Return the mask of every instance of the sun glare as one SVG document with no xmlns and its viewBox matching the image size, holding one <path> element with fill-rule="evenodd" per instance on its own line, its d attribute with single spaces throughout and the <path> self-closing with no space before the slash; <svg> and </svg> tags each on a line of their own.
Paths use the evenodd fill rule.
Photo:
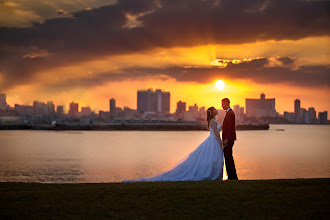
<svg viewBox="0 0 330 220">
<path fill-rule="evenodd" d="M 215 87 L 219 89 L 223 89 L 225 86 L 225 82 L 222 80 L 217 80 L 215 84 Z"/>
</svg>

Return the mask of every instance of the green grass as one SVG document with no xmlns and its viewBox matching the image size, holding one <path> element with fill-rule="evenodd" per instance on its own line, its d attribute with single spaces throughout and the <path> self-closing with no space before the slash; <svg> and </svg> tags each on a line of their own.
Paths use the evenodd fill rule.
<svg viewBox="0 0 330 220">
<path fill-rule="evenodd" d="M 94 218 L 143 218 L 150 219 L 167 218 L 201 219 L 224 218 L 270 218 L 274 219 L 289 218 L 300 219 L 313 218 L 317 219 L 326 218 L 330 215 L 329 209 L 330 205 L 329 183 L 330 179 L 296 179 L 292 180 L 278 180 L 226 181 L 222 182 L 216 181 L 163 182 L 151 183 L 107 183 L 85 184 L 50 184 L 28 183 L 0 183 L 0 217 L 18 217 L 71 218 L 89 217 Z"/>
</svg>

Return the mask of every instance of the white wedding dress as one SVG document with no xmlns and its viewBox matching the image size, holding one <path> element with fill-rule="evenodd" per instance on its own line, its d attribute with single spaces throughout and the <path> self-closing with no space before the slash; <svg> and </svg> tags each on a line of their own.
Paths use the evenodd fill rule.
<svg viewBox="0 0 330 220">
<path fill-rule="evenodd" d="M 217 179 L 222 180 L 223 172 L 223 151 L 222 147 L 215 134 L 212 128 L 210 128 L 210 135 L 206 138 L 204 142 L 199 145 L 196 149 L 183 159 L 183 161 L 169 170 L 160 174 L 153 176 L 135 179 L 125 180 L 122 182 L 145 182 L 168 181 L 187 181 L 210 180 L 215 180 Z M 210 119 L 217 122 L 217 129 L 219 133 L 221 129 L 221 125 L 214 119 Z"/>
</svg>

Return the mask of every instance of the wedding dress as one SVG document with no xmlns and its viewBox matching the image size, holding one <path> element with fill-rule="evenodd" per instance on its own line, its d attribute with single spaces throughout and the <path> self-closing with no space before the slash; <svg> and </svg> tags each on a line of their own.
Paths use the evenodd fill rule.
<svg viewBox="0 0 330 220">
<path fill-rule="evenodd" d="M 223 151 L 222 147 L 215 134 L 213 129 L 210 127 L 210 134 L 196 149 L 183 159 L 180 163 L 169 170 L 160 174 L 153 176 L 135 179 L 125 180 L 122 182 L 145 182 L 168 181 L 187 181 L 210 180 L 215 180 L 217 179 L 222 180 L 223 170 Z M 218 133 L 221 129 L 221 125 L 214 119 L 210 119 L 216 121 Z"/>
</svg>

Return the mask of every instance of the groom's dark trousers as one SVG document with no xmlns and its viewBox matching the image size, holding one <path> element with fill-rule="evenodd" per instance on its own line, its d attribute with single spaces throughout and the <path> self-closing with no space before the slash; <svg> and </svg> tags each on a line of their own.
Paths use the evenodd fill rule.
<svg viewBox="0 0 330 220">
<path fill-rule="evenodd" d="M 236 172 L 235 164 L 234 161 L 232 153 L 234 143 L 236 139 L 235 119 L 235 115 L 232 109 L 228 109 L 228 110 L 224 119 L 223 126 L 223 130 L 222 134 L 223 142 L 226 138 L 228 140 L 228 144 L 227 145 L 224 149 L 224 154 L 226 167 L 228 178 L 229 179 L 238 179 Z"/>
<path fill-rule="evenodd" d="M 224 154 L 226 167 L 228 178 L 229 179 L 238 179 L 236 172 L 235 164 L 234 161 L 232 153 L 233 146 L 234 144 L 234 140 L 230 140 L 229 138 L 227 146 L 224 149 Z"/>
</svg>

